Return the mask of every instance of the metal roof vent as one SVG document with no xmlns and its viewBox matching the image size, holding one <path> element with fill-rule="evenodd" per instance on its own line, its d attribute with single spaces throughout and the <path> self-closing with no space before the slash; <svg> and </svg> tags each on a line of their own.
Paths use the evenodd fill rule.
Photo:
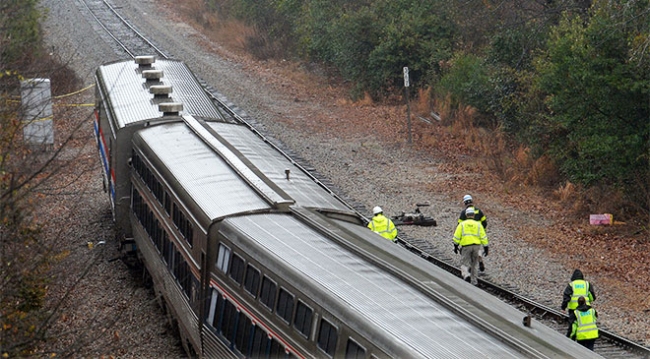
<svg viewBox="0 0 650 359">
<path fill-rule="evenodd" d="M 169 98 L 169 94 L 171 94 L 173 90 L 171 85 L 153 85 L 149 87 L 149 92 L 153 94 L 155 99 L 156 98 Z"/>
<path fill-rule="evenodd" d="M 160 81 L 160 80 L 163 76 L 163 71 L 161 70 L 145 70 L 143 71 L 142 72 L 142 77 L 146 79 L 147 82 L 155 82 Z"/>
<path fill-rule="evenodd" d="M 159 106 L 159 112 L 163 112 L 163 116 L 178 116 L 183 109 L 183 105 L 182 103 L 172 102 L 164 102 L 166 103 L 161 103 L 157 106 Z"/>
<path fill-rule="evenodd" d="M 146 55 L 148 56 L 136 56 L 135 59 L 135 63 L 139 65 L 140 68 L 150 68 L 155 61 L 155 57 L 151 55 Z"/>
</svg>

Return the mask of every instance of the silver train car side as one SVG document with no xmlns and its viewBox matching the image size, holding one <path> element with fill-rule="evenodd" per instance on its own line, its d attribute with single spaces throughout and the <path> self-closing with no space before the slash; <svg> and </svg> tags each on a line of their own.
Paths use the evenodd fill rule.
<svg viewBox="0 0 650 359">
<path fill-rule="evenodd" d="M 182 110 L 199 115 L 222 120 L 222 115 L 214 105 L 194 75 L 183 62 L 171 60 L 160 61 L 154 65 L 156 59 L 152 56 L 141 56 L 132 61 L 117 61 L 100 66 L 96 71 L 95 80 L 96 86 L 94 131 L 103 171 L 104 189 L 108 192 L 119 242 L 127 250 L 134 250 L 130 221 L 128 217 L 130 198 L 129 162 L 131 153 L 130 144 L 133 133 L 140 129 L 158 121 L 166 121 L 165 114 L 177 113 Z"/>
<path fill-rule="evenodd" d="M 193 356 L 215 358 L 510 358 L 597 357 L 592 352 L 540 324 L 524 327 L 521 321 L 524 314 L 365 228 L 365 219 L 312 179 L 308 174 L 246 126 L 225 120 L 214 107 L 213 114 L 199 113 L 198 108 L 210 108 L 205 102 L 190 111 L 186 105 L 178 111 L 158 112 L 149 85 L 133 60 L 103 65 L 98 69 L 98 146 L 100 154 L 113 156 L 114 185 L 115 220 L 133 241 L 135 249 L 153 279 L 154 287 L 178 326 L 184 348 Z M 149 66 L 165 68 L 166 85 L 196 89 L 199 85 L 186 67 L 170 60 L 158 60 Z M 102 119 L 102 111 L 122 119 L 122 128 Z M 107 150 L 101 134 L 114 140 Z M 116 72 L 103 66 L 124 69 Z"/>
</svg>

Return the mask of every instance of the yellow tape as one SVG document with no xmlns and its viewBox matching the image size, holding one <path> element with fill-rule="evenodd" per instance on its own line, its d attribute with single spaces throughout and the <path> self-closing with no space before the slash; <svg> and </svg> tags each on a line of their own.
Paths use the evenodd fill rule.
<svg viewBox="0 0 650 359">
<path fill-rule="evenodd" d="M 56 107 L 93 107 L 96 105 L 93 103 L 83 103 L 79 104 L 55 104 Z"/>
<path fill-rule="evenodd" d="M 26 121 L 30 123 L 39 122 L 43 122 L 49 120 L 53 120 L 53 116 L 49 116 L 47 117 L 35 119 L 37 118 L 35 118 L 28 121 Z"/>
<path fill-rule="evenodd" d="M 53 96 L 54 99 L 59 99 L 71 96 L 78 94 L 95 86 L 94 84 L 93 84 L 74 92 L 57 96 Z M 9 101 L 13 102 L 20 102 L 20 100 L 15 98 L 12 100 Z"/>
<path fill-rule="evenodd" d="M 58 99 L 70 96 L 75 95 L 91 88 L 95 86 L 96 85 L 92 84 L 90 85 L 77 91 L 67 94 L 56 96 L 53 98 Z"/>
<path fill-rule="evenodd" d="M 94 103 L 90 103 L 72 104 L 64 104 L 54 103 L 53 106 L 56 107 L 94 107 L 95 105 Z M 17 100 L 9 100 L 8 103 L 21 103 L 21 101 Z"/>
</svg>

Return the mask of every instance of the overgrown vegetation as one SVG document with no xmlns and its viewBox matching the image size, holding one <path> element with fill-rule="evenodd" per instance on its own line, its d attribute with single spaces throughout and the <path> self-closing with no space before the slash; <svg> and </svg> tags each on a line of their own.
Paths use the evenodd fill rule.
<svg viewBox="0 0 650 359">
<path fill-rule="evenodd" d="M 0 58 L 3 64 L 14 63 L 21 61 L 29 61 L 29 57 L 36 53 L 40 44 L 41 37 L 39 25 L 40 14 L 36 7 L 38 0 L 4 0 L 0 5 Z"/>
<path fill-rule="evenodd" d="M 586 210 L 650 215 L 650 0 L 560 0 L 536 2 L 518 0 L 469 2 L 388 0 L 283 0 L 274 1 L 232 0 L 204 0 L 222 18 L 240 19 L 258 31 L 247 40 L 247 49 L 259 57 L 297 58 L 326 65 L 352 83 L 350 96 L 358 99 L 369 93 L 375 100 L 391 98 L 401 93 L 403 66 L 409 66 L 412 93 L 430 93 L 430 103 L 447 108 L 452 120 L 468 106 L 472 107 L 472 119 L 466 124 L 490 130 L 497 146 L 511 149 L 510 161 L 526 153 L 530 165 L 542 163 L 551 181 L 537 181 L 553 188 L 585 188 L 584 194 L 605 191 L 628 199 L 611 205 L 597 199 Z M 495 167 L 509 167 L 506 162 Z"/>
<path fill-rule="evenodd" d="M 21 357 L 45 355 L 39 348 L 51 337 L 49 331 L 55 319 L 56 305 L 48 295 L 54 274 L 53 268 L 67 256 L 67 250 L 49 241 L 53 233 L 44 233 L 45 220 L 39 210 L 44 204 L 44 191 L 52 189 L 53 181 L 61 181 L 57 177 L 66 166 L 66 161 L 59 161 L 59 155 L 72 138 L 63 133 L 55 144 L 47 146 L 29 144 L 23 137 L 25 126 L 36 119 L 22 118 L 25 110 L 21 103 L 21 82 L 28 78 L 51 78 L 56 85 L 52 89 L 55 94 L 72 89 L 80 84 L 74 74 L 42 52 L 42 40 L 39 21 L 42 15 L 37 8 L 37 0 L 11 0 L 0 3 L 0 357 Z M 73 156 L 67 163 L 76 160 Z"/>
</svg>

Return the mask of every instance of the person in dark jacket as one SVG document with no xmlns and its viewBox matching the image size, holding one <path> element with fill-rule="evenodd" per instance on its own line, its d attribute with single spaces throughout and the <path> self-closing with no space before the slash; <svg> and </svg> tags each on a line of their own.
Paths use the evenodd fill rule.
<svg viewBox="0 0 650 359">
<path fill-rule="evenodd" d="M 569 320 L 571 324 L 567 336 L 580 344 L 593 351 L 595 342 L 599 335 L 597 324 L 597 311 L 590 306 L 586 304 L 586 298 L 581 295 L 578 299 L 578 305 L 570 315 Z"/>
<path fill-rule="evenodd" d="M 568 284 L 563 293 L 563 300 L 560 309 L 564 311 L 568 309 L 569 316 L 574 309 L 578 307 L 578 298 L 581 296 L 585 297 L 586 303 L 589 306 L 596 298 L 595 291 L 593 285 L 584 279 L 584 276 L 580 269 L 575 269 L 571 277 L 571 282 Z"/>
<path fill-rule="evenodd" d="M 571 277 L 571 280 L 563 292 L 563 300 L 561 306 L 561 311 L 566 311 L 570 318 L 575 317 L 573 312 L 578 306 L 578 298 L 582 296 L 585 298 L 587 305 L 591 306 L 591 304 L 596 298 L 593 286 L 588 281 L 584 280 L 584 276 L 580 269 L 575 269 Z M 573 321 L 569 321 L 569 331 L 572 331 Z"/>
</svg>

